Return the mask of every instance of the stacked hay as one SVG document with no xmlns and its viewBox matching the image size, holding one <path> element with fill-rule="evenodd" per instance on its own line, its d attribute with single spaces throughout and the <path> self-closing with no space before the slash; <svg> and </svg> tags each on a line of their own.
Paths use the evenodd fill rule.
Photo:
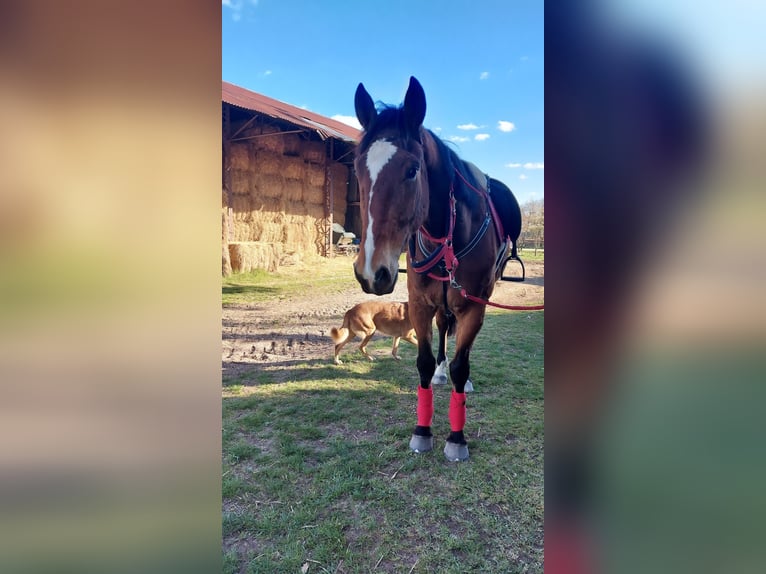
<svg viewBox="0 0 766 574">
<path fill-rule="evenodd" d="M 256 138 L 242 142 L 233 142 L 230 147 L 229 171 L 231 184 L 230 206 L 231 210 L 228 253 L 233 271 L 245 271 L 255 268 L 274 270 L 281 264 L 298 261 L 305 255 L 316 254 L 320 227 L 318 223 L 327 218 L 325 158 L 326 148 L 324 142 L 306 141 L 298 134 L 282 134 Z M 349 171 L 343 164 L 331 163 L 329 171 L 331 176 L 333 195 L 333 220 L 344 225 Z M 248 131 L 252 135 L 263 135 L 263 127 Z"/>
<path fill-rule="evenodd" d="M 222 275 L 227 276 L 232 273 L 232 269 L 228 244 L 229 227 L 227 214 L 228 210 L 226 198 L 226 192 L 224 188 L 222 195 Z"/>
<path fill-rule="evenodd" d="M 279 244 L 260 242 L 232 242 L 228 245 L 232 269 L 239 272 L 246 272 L 255 269 L 261 269 L 273 272 L 278 269 L 282 255 L 282 250 Z"/>
</svg>

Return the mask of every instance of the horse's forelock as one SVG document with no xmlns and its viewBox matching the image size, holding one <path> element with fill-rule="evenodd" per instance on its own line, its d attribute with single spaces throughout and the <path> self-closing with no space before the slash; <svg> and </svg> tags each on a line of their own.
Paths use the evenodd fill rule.
<svg viewBox="0 0 766 574">
<path fill-rule="evenodd" d="M 390 139 L 399 139 L 406 140 L 412 137 L 419 138 L 420 134 L 410 134 L 406 124 L 405 115 L 401 106 L 385 105 L 380 105 L 378 114 L 373 120 L 364 133 L 358 147 L 358 153 L 366 153 L 370 145 L 382 137 L 386 137 Z"/>
</svg>

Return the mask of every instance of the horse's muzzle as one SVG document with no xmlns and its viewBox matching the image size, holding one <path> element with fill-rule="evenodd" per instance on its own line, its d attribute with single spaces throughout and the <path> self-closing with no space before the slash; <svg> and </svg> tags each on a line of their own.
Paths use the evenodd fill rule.
<svg viewBox="0 0 766 574">
<path fill-rule="evenodd" d="M 364 277 L 357 272 L 356 267 L 354 267 L 354 273 L 357 280 L 365 293 L 379 295 L 383 295 L 391 293 L 395 287 L 398 276 L 398 272 L 391 273 L 388 268 L 381 266 L 376 272 L 372 284 Z"/>
</svg>

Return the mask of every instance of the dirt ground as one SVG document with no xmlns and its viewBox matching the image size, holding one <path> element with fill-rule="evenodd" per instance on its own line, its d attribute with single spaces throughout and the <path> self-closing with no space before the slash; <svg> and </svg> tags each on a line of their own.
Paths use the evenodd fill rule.
<svg viewBox="0 0 766 574">
<path fill-rule="evenodd" d="M 266 303 L 224 307 L 222 321 L 222 367 L 224 376 L 228 378 L 251 374 L 256 378 L 259 370 L 309 361 L 333 361 L 333 344 L 329 334 L 331 327 L 340 327 L 345 313 L 353 305 L 374 297 L 363 292 L 357 285 L 345 292 L 318 295 L 307 292 L 306 297 L 293 297 Z M 544 264 L 540 262 L 526 262 L 526 279 L 524 283 L 498 281 L 491 302 L 512 305 L 537 305 L 544 301 Z M 393 293 L 383 296 L 380 300 L 407 301 L 406 275 L 401 274 Z M 356 339 L 343 348 L 342 357 L 354 353 L 361 357 L 357 347 L 360 340 Z M 384 355 L 374 349 L 368 348 L 372 355 L 391 357 L 388 350 Z M 516 271 L 509 264 L 508 272 Z M 376 334 L 374 340 L 385 336 Z M 242 380 L 243 385 L 249 380 Z"/>
</svg>

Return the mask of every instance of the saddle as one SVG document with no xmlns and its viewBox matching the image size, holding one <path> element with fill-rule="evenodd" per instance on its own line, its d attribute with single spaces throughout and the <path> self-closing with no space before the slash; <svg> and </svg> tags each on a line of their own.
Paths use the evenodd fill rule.
<svg viewBox="0 0 766 574">
<path fill-rule="evenodd" d="M 521 232 L 522 222 L 521 210 L 515 197 L 509 188 L 501 182 L 486 175 L 476 166 L 470 162 L 464 161 L 464 163 L 471 173 L 475 181 L 480 182 L 484 192 L 488 194 L 494 206 L 496 214 L 500 221 L 504 243 L 501 247 L 496 264 L 496 275 L 500 281 L 523 282 L 525 278 L 525 267 L 517 252 L 517 242 Z M 518 262 L 521 270 L 521 276 L 505 276 L 505 269 L 511 260 Z"/>
</svg>

